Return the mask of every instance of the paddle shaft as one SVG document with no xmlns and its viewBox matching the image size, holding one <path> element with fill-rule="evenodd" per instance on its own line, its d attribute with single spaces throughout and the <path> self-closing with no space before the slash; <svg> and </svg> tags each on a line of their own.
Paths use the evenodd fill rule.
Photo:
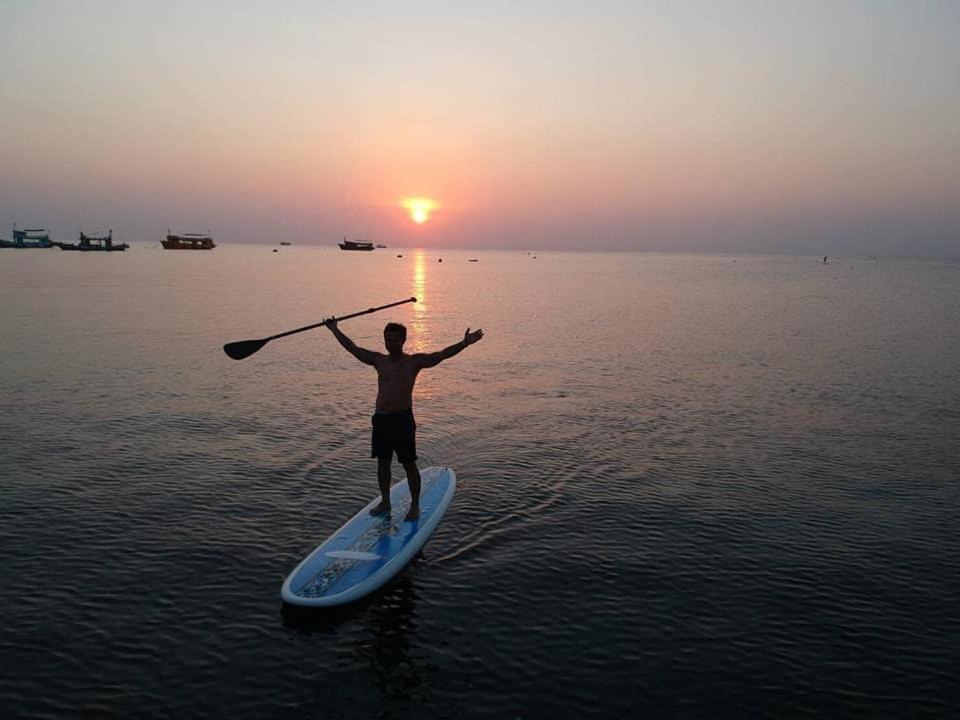
<svg viewBox="0 0 960 720">
<path fill-rule="evenodd" d="M 344 320 L 358 316 L 372 313 L 392 307 L 411 302 L 416 302 L 416 298 L 412 297 L 408 299 L 350 314 L 336 318 L 338 322 Z M 268 341 L 298 333 L 327 325 L 328 319 L 324 321 L 277 334 L 264 339 L 264 341 Z"/>
</svg>

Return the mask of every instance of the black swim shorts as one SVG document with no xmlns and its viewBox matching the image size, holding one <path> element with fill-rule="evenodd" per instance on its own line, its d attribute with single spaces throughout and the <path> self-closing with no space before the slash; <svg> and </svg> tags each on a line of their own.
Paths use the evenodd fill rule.
<svg viewBox="0 0 960 720">
<path fill-rule="evenodd" d="M 392 413 L 377 412 L 372 417 L 372 444 L 371 457 L 392 459 L 394 451 L 400 464 L 417 461 L 415 438 L 416 425 L 412 409 L 404 411 Z"/>
</svg>

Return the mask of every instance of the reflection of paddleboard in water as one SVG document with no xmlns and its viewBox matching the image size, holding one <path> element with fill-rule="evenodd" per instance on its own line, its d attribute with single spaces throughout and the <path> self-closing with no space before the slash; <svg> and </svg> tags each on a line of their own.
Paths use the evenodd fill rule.
<svg viewBox="0 0 960 720">
<path fill-rule="evenodd" d="M 319 607 L 341 605 L 358 599 L 379 588 L 401 571 L 424 545 L 439 523 L 452 499 L 456 488 L 456 476 L 451 468 L 430 467 L 421 471 L 420 519 L 413 521 L 404 520 L 411 501 L 407 480 L 398 483 L 391 488 L 392 513 L 388 516 L 371 516 L 369 511 L 381 501 L 379 495 L 316 549 L 293 570 L 284 582 L 281 594 L 284 601 L 294 605 Z"/>
</svg>

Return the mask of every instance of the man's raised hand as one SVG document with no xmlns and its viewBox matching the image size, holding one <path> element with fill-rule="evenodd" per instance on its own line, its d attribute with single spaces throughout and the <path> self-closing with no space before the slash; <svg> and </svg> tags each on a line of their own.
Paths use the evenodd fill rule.
<svg viewBox="0 0 960 720">
<path fill-rule="evenodd" d="M 473 344 L 477 342 L 483 338 L 483 330 L 478 328 L 475 332 L 471 332 L 469 326 L 465 333 L 463 342 L 468 346 Z"/>
</svg>

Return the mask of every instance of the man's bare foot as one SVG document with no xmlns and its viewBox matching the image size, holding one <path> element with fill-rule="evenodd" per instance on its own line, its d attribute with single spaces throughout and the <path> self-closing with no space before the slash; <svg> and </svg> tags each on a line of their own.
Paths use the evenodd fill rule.
<svg viewBox="0 0 960 720">
<path fill-rule="evenodd" d="M 409 521 L 413 521 L 419 519 L 420 515 L 420 510 L 418 505 L 412 505 L 409 510 L 407 514 L 405 519 Z"/>
<path fill-rule="evenodd" d="M 391 510 L 391 504 L 385 501 L 381 501 L 377 506 L 370 511 L 370 515 L 375 516 L 389 514 Z"/>
</svg>

